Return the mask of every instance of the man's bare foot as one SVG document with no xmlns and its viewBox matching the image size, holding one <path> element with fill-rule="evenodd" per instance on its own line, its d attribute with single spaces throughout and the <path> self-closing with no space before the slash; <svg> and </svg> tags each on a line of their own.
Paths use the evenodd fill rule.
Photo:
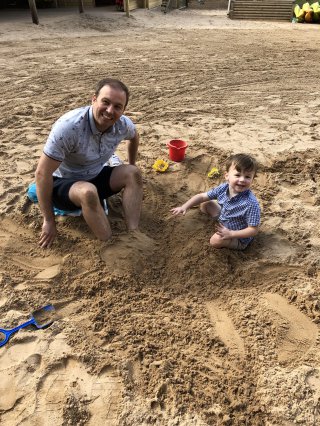
<svg viewBox="0 0 320 426">
<path fill-rule="evenodd" d="M 145 234 L 139 230 L 131 230 L 126 234 L 113 237 L 110 242 L 104 244 L 101 249 L 101 258 L 111 270 L 112 271 L 120 273 L 139 272 L 144 268 L 147 262 L 147 258 L 152 255 L 156 246 L 156 242 Z"/>
</svg>

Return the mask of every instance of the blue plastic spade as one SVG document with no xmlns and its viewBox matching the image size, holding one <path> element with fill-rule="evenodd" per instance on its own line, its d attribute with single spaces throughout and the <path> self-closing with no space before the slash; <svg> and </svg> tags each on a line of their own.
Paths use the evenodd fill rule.
<svg viewBox="0 0 320 426">
<path fill-rule="evenodd" d="M 19 330 L 26 327 L 30 325 L 34 325 L 37 329 L 42 329 L 50 325 L 54 320 L 54 315 L 55 309 L 53 305 L 49 304 L 33 312 L 31 319 L 24 323 L 14 328 L 10 329 L 4 329 L 0 328 L 0 347 L 4 346 L 8 341 L 11 336 Z"/>
</svg>

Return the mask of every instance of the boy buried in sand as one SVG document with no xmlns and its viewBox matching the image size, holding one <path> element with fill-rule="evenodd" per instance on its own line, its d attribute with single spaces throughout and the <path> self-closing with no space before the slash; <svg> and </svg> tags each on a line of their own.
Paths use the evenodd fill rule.
<svg viewBox="0 0 320 426">
<path fill-rule="evenodd" d="M 215 232 L 210 239 L 210 244 L 216 248 L 226 248 L 240 250 L 244 250 L 253 239 L 258 232 L 258 227 L 260 223 L 260 207 L 256 198 L 250 189 L 252 183 L 257 171 L 257 164 L 254 158 L 245 154 L 236 154 L 229 157 L 226 161 L 226 169 L 225 176 L 226 182 L 206 192 L 195 195 L 186 202 L 182 206 L 171 209 L 172 215 L 185 214 L 190 208 L 200 204 L 200 210 L 219 222 Z"/>
</svg>

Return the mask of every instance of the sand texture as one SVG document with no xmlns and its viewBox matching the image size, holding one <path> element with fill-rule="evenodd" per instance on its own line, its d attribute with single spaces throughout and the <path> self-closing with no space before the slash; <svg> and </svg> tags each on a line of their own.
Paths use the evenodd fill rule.
<svg viewBox="0 0 320 426">
<path fill-rule="evenodd" d="M 8 329 L 27 321 L 34 310 L 52 302 L 58 315 L 52 325 L 42 330 L 29 327 L 16 333 L 0 351 L 0 422 L 4 425 L 176 426 L 239 425 L 315 425 L 320 423 L 320 320 L 319 141 L 320 135 L 319 26 L 276 22 L 229 21 L 225 12 L 201 9 L 161 13 L 160 9 L 134 11 L 129 19 L 123 13 L 100 8 L 79 15 L 76 10 L 39 10 L 40 26 L 33 25 L 28 12 L 1 12 L 0 23 L 1 112 L 0 119 L 0 284 L 0 327 Z M 95 83 L 106 75 L 122 79 L 132 89 L 127 114 L 137 125 L 141 138 L 138 162 L 144 181 L 144 198 L 140 234 L 127 235 L 119 195 L 110 200 L 110 219 L 115 236 L 105 243 L 96 241 L 81 217 L 58 218 L 58 238 L 50 250 L 43 250 L 37 245 L 42 223 L 38 206 L 27 201 L 26 192 L 52 123 L 70 109 L 89 104 Z M 263 210 L 261 232 L 245 252 L 211 249 L 208 241 L 213 232 L 212 221 L 193 208 L 184 217 L 172 218 L 169 209 L 223 181 L 223 177 L 206 177 L 212 167 L 223 168 L 224 159 L 236 152 L 248 152 L 258 159 L 261 169 L 252 187 Z M 188 142 L 185 161 L 171 165 L 166 173 L 157 173 L 151 168 L 156 158 L 168 160 L 167 142 L 178 137 Z M 126 162 L 126 146 L 123 142 L 116 154 Z"/>
</svg>

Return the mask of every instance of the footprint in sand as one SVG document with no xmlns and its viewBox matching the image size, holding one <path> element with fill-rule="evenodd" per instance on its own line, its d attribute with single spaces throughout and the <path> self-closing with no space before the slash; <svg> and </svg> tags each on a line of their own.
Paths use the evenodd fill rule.
<svg viewBox="0 0 320 426">
<path fill-rule="evenodd" d="M 119 424 L 119 419 L 123 387 L 120 377 L 112 367 L 108 366 L 102 369 L 98 375 L 89 374 L 83 364 L 76 358 L 67 354 L 72 352 L 66 342 L 65 336 L 61 335 L 56 336 L 50 343 L 46 340 L 37 339 L 24 343 L 19 343 L 3 351 L 0 357 L 0 415 L 0 424 L 25 424 L 53 426 L 65 424 L 86 424 L 90 426 L 102 425 L 115 426 Z"/>
<path fill-rule="evenodd" d="M 282 263 L 287 266 L 292 260 L 296 258 L 297 253 L 298 249 L 297 245 L 292 243 L 279 235 L 275 234 L 270 235 L 265 233 L 260 236 L 260 240 L 262 245 L 260 252 L 264 259 L 268 259 L 269 264 L 272 262 L 277 264 L 277 265 Z M 274 221 L 277 219 L 271 218 L 268 223 L 270 227 L 277 228 Z"/>
<path fill-rule="evenodd" d="M 11 256 L 11 263 L 23 269 L 39 271 L 33 278 L 39 280 L 43 281 L 50 280 L 58 275 L 61 271 L 62 263 L 62 259 L 58 257 L 51 256 L 44 258 L 32 258 L 30 259 L 24 256 Z"/>
<path fill-rule="evenodd" d="M 286 330 L 280 334 L 277 343 L 278 360 L 283 363 L 290 362 L 300 359 L 315 344 L 318 333 L 318 327 L 309 318 L 302 313 L 294 306 L 289 304 L 285 298 L 277 294 L 271 293 L 266 293 L 261 301 L 269 309 L 275 312 L 284 320 L 287 325 Z"/>
<path fill-rule="evenodd" d="M 10 231 L 7 226 L 8 225 L 8 221 L 3 221 L 1 222 L 0 223 L 0 251 L 2 251 L 6 248 L 9 243 L 10 239 L 12 238 L 12 234 Z M 14 232 L 17 230 L 13 229 L 13 233 Z"/>
<path fill-rule="evenodd" d="M 0 357 L 0 424 L 17 424 L 20 419 L 20 415 L 16 413 L 17 406 L 24 405 L 27 407 L 32 403 L 31 390 L 29 386 L 32 376 L 36 374 L 37 369 L 40 367 L 42 358 L 39 352 L 45 353 L 48 348 L 47 342 L 39 340 L 34 336 L 30 336 L 27 341 L 23 340 L 16 342 L 14 346 L 6 346 L 1 348 Z"/>
<path fill-rule="evenodd" d="M 11 272 L 15 268 L 22 269 L 34 273 L 32 280 L 43 281 L 49 281 L 58 276 L 62 270 L 63 258 L 58 256 L 51 255 L 44 257 L 30 257 L 24 253 L 29 253 L 30 249 L 28 243 L 29 239 L 33 239 L 33 234 L 30 229 L 25 229 L 12 221 L 7 219 L 0 222 L 0 252 L 3 251 L 2 258 L 3 259 L 2 266 L 3 269 Z M 24 289 L 25 285 L 20 282 L 20 289 Z"/>
<path fill-rule="evenodd" d="M 210 319 L 215 328 L 217 334 L 221 340 L 225 345 L 228 349 L 229 355 L 234 358 L 243 359 L 245 355 L 245 349 L 243 340 L 237 331 L 227 311 L 220 309 L 217 303 L 213 302 L 207 302 L 206 306 L 209 313 Z"/>
<path fill-rule="evenodd" d="M 122 384 L 119 378 L 112 368 L 107 368 L 101 372 L 98 376 L 92 376 L 87 373 L 83 365 L 76 359 L 69 357 L 64 359 L 48 374 L 40 380 L 40 390 L 36 398 L 35 412 L 32 416 L 33 422 L 37 423 L 45 418 L 47 426 L 61 424 L 65 421 L 71 421 L 71 424 L 78 424 L 80 420 L 85 420 L 87 425 L 98 425 L 106 424 L 110 426 L 115 426 L 118 424 L 119 408 L 119 404 L 121 400 Z"/>
</svg>

